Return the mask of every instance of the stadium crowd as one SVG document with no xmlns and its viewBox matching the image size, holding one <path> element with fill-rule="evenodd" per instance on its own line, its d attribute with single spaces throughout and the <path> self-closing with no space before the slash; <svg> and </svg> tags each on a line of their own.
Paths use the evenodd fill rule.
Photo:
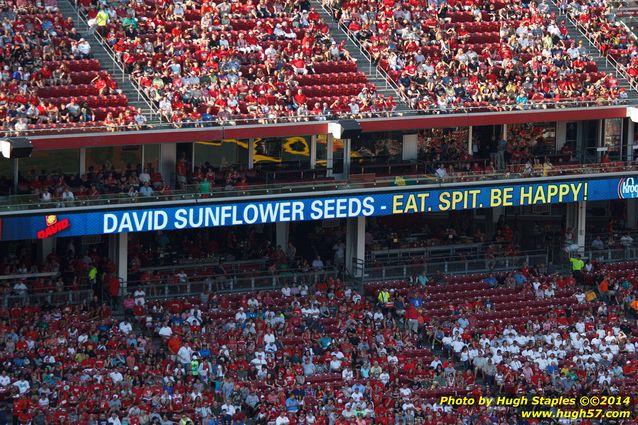
<svg viewBox="0 0 638 425">
<path fill-rule="evenodd" d="M 171 192 L 170 185 L 164 182 L 160 173 L 152 168 L 133 167 L 129 164 L 125 170 L 117 170 L 113 167 L 107 165 L 97 168 L 90 166 L 86 174 L 67 174 L 60 172 L 48 172 L 44 170 L 37 171 L 33 168 L 20 178 L 17 187 L 17 194 L 32 195 L 42 202 L 55 202 L 61 205 L 67 203 L 72 206 L 75 201 L 91 199 L 96 199 L 106 194 L 122 194 L 134 200 L 140 197 L 146 197 L 154 195 L 167 194 Z"/>
<path fill-rule="evenodd" d="M 0 68 L 0 130 L 12 135 L 29 129 L 91 126 L 108 119 L 127 125 L 135 125 L 135 117 L 138 113 L 127 106 L 127 98 L 121 94 L 109 73 L 101 70 L 99 61 L 91 59 L 91 45 L 75 28 L 72 19 L 65 19 L 59 11 L 55 0 L 47 0 L 43 2 L 28 2 L 17 0 L 11 0 L 0 3 L 0 20 L 2 24 Z"/>
<path fill-rule="evenodd" d="M 395 99 L 378 94 L 342 44 L 336 43 L 318 12 L 306 2 L 251 2 L 240 6 L 232 2 L 155 3 L 81 0 L 78 4 L 94 30 L 99 32 L 150 100 L 156 105 L 163 120 L 178 127 L 236 123 L 241 120 L 259 122 L 323 120 L 346 115 L 360 118 L 395 113 Z M 609 104 L 628 97 L 614 76 L 600 72 L 582 44 L 570 38 L 565 21 L 561 21 L 554 6 L 543 0 L 536 2 L 480 2 L 472 5 L 454 2 L 431 2 L 422 7 L 403 0 L 392 4 L 324 1 L 373 58 L 397 84 L 401 95 L 411 107 L 431 112 L 473 110 L 515 110 L 573 104 Z M 0 119 L 7 134 L 20 134 L 27 130 L 103 126 L 110 131 L 147 128 L 149 124 L 142 110 L 131 108 L 112 77 L 92 57 L 90 42 L 58 11 L 56 0 L 32 3 L 13 0 L 3 2 L 0 12 L 4 22 Z M 633 78 L 637 73 L 635 38 L 615 21 L 615 14 L 606 2 L 561 2 L 559 8 L 576 20 L 603 52 L 615 58 Z"/>
<path fill-rule="evenodd" d="M 616 10 L 608 0 L 598 1 L 560 2 L 561 12 L 568 15 L 597 47 L 603 55 L 607 55 L 614 59 L 630 78 L 635 80 L 638 75 L 638 61 L 636 57 L 638 53 L 635 36 L 618 17 Z"/>
<path fill-rule="evenodd" d="M 383 2 L 379 1 L 367 2 L 327 0 L 322 3 L 332 9 L 336 18 L 356 38 L 371 57 L 397 84 L 400 92 L 411 107 L 433 112 L 469 110 L 520 110 L 580 104 L 609 104 L 628 97 L 614 76 L 600 72 L 582 44 L 570 38 L 565 22 L 558 19 L 555 11 L 546 0 L 527 2 L 461 2 L 451 1 L 419 3 L 410 1 Z"/>
<path fill-rule="evenodd" d="M 235 2 L 164 2 L 160 3 L 105 1 L 96 6 L 95 2 L 87 0 L 78 2 L 94 28 L 103 35 L 119 60 L 145 93 L 157 106 L 163 120 L 177 125 L 231 124 L 241 120 L 269 123 L 288 121 L 326 120 L 334 116 L 348 115 L 359 117 L 391 113 L 397 108 L 393 99 L 376 93 L 374 84 L 369 84 L 343 45 L 336 42 L 318 13 L 305 1 L 249 2 L 242 4 Z"/>
<path fill-rule="evenodd" d="M 439 403 L 442 395 L 542 394 L 547 396 L 563 394 L 636 394 L 636 349 L 635 303 L 628 304 L 627 317 L 617 300 L 635 296 L 636 263 L 617 265 L 597 265 L 581 279 L 542 274 L 525 266 L 517 272 L 476 276 L 415 276 L 413 282 L 385 282 L 366 286 L 364 294 L 343 285 L 342 281 L 329 279 L 316 285 L 299 282 L 284 283 L 282 290 L 239 294 L 202 294 L 199 298 L 150 301 L 141 288 L 131 288 L 122 302 L 125 318 L 115 318 L 110 308 L 94 298 L 80 306 L 15 308 L 0 311 L 2 367 L 0 374 L 0 395 L 7 407 L 0 412 L 17 424 L 276 424 L 463 424 L 515 424 L 516 411 L 482 406 L 453 408 Z"/>
</svg>

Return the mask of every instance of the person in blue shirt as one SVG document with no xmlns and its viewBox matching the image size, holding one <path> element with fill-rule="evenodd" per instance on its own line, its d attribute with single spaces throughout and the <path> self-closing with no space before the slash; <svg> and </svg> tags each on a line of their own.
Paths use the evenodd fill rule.
<svg viewBox="0 0 638 425">
<path fill-rule="evenodd" d="M 428 284 L 429 280 L 427 276 L 426 275 L 426 271 L 424 270 L 417 278 L 417 282 L 420 286 L 424 287 Z"/>
<path fill-rule="evenodd" d="M 292 413 L 296 413 L 299 409 L 299 403 L 297 399 L 294 395 L 290 394 L 292 395 L 287 399 L 285 403 L 287 412 Z"/>
<path fill-rule="evenodd" d="M 199 354 L 202 359 L 206 359 L 210 358 L 211 354 L 210 349 L 208 346 L 204 346 L 199 352 Z"/>
<path fill-rule="evenodd" d="M 203 424 L 206 425 L 221 425 L 221 423 L 218 418 L 217 418 L 213 416 L 208 416 L 204 419 Z"/>
<path fill-rule="evenodd" d="M 331 341 L 332 342 L 330 337 L 324 335 L 324 336 L 320 338 L 319 342 L 321 345 L 322 349 L 326 349 L 331 345 Z"/>
<path fill-rule="evenodd" d="M 365 391 L 366 387 L 362 384 L 360 383 L 356 383 L 352 385 L 351 389 L 353 393 L 354 393 L 357 388 L 358 388 L 361 393 L 365 395 Z"/>
<path fill-rule="evenodd" d="M 412 305 L 416 308 L 420 308 L 422 306 L 423 302 L 422 298 L 420 296 L 416 295 L 409 299 L 409 303 Z"/>
<path fill-rule="evenodd" d="M 461 317 L 458 319 L 458 323 L 461 328 L 464 329 L 468 326 L 469 326 L 469 322 L 468 319 L 464 318 L 465 317 Z"/>
<path fill-rule="evenodd" d="M 521 285 L 528 281 L 527 280 L 527 279 L 523 274 L 519 273 L 515 273 L 513 276 L 513 278 L 515 281 L 517 285 Z"/>
<path fill-rule="evenodd" d="M 495 275 L 490 274 L 489 276 L 483 279 L 483 283 L 484 282 L 491 288 L 493 288 L 497 286 L 498 284 L 498 280 L 493 276 Z"/>
<path fill-rule="evenodd" d="M 522 109 L 526 109 L 527 107 L 528 102 L 528 98 L 524 91 L 522 91 L 517 95 L 516 100 L 516 104 Z"/>
<path fill-rule="evenodd" d="M 150 186 L 149 182 L 144 182 L 144 183 L 140 188 L 139 193 L 143 196 L 152 196 L 154 192 L 152 187 Z"/>
</svg>

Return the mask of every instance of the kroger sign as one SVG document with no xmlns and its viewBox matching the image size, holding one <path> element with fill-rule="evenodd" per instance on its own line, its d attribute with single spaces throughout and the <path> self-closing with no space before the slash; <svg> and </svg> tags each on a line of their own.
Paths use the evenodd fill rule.
<svg viewBox="0 0 638 425">
<path fill-rule="evenodd" d="M 633 177 L 625 178 L 620 179 L 618 186 L 618 195 L 619 199 L 629 199 L 638 198 L 638 185 Z"/>
</svg>

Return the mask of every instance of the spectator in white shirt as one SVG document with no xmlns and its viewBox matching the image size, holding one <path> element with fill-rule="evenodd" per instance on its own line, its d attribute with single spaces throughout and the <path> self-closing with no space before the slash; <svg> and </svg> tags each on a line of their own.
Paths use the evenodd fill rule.
<svg viewBox="0 0 638 425">
<path fill-rule="evenodd" d="M 286 425 L 290 424 L 290 420 L 289 419 L 286 415 L 284 411 L 281 411 L 275 422 L 275 425 Z"/>
<path fill-rule="evenodd" d="M 132 331 L 132 327 L 131 323 L 127 320 L 123 320 L 119 325 L 119 329 L 123 334 L 127 335 Z"/>
</svg>

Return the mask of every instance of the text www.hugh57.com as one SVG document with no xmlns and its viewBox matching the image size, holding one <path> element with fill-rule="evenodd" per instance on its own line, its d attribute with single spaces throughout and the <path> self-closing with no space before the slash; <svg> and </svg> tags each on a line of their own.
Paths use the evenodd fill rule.
<svg viewBox="0 0 638 425">
<path fill-rule="evenodd" d="M 565 410 L 558 409 L 553 411 L 543 411 L 523 410 L 520 416 L 524 419 L 626 419 L 631 418 L 631 411 L 628 411 L 597 409 L 587 409 Z"/>
</svg>

